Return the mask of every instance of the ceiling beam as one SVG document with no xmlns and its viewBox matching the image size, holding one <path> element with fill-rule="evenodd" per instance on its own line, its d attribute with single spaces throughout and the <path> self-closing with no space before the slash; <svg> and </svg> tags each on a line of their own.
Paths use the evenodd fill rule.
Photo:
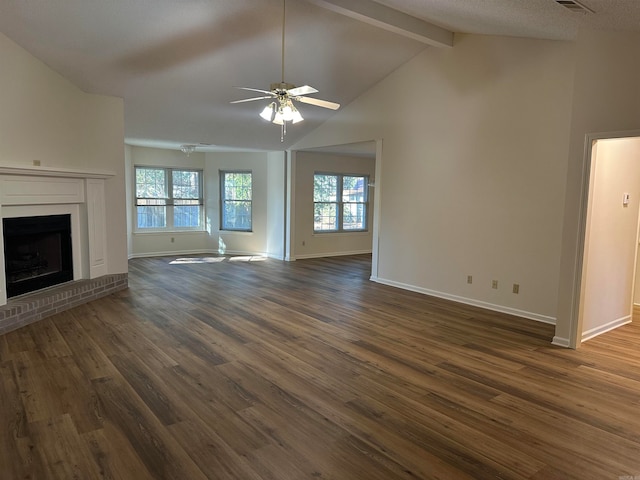
<svg viewBox="0 0 640 480">
<path fill-rule="evenodd" d="M 421 42 L 432 46 L 443 47 L 453 47 L 454 33 L 446 29 L 370 0 L 307 0 L 308 2 L 369 24 Z"/>
</svg>

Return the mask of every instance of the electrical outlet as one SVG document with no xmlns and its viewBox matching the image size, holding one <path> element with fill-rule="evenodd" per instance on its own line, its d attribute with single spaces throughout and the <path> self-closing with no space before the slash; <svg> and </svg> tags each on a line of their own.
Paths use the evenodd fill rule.
<svg viewBox="0 0 640 480">
<path fill-rule="evenodd" d="M 497 280 L 493 280 L 492 283 L 492 289 L 498 289 L 498 282 Z"/>
<path fill-rule="evenodd" d="M 473 281 L 472 276 L 473 275 L 468 275 L 467 278 L 467 284 L 472 284 Z"/>
<path fill-rule="evenodd" d="M 514 294 L 518 294 L 519 292 L 519 284 L 514 283 L 513 286 L 513 292 Z"/>
</svg>

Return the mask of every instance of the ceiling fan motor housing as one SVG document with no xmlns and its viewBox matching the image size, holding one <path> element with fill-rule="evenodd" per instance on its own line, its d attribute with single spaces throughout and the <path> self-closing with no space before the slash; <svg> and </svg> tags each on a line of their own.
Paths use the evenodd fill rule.
<svg viewBox="0 0 640 480">
<path fill-rule="evenodd" d="M 279 82 L 281 83 L 272 83 L 270 86 L 270 90 L 279 93 L 277 94 L 285 93 L 289 90 L 295 88 L 295 85 L 284 82 Z"/>
</svg>

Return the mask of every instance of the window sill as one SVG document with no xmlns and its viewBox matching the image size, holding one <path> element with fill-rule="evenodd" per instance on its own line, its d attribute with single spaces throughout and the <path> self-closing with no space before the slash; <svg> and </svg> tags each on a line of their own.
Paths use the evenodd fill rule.
<svg viewBox="0 0 640 480">
<path fill-rule="evenodd" d="M 312 236 L 316 237 L 335 236 L 367 236 L 372 235 L 370 231 L 351 231 L 332 232 L 329 231 L 325 232 L 313 232 Z"/>
<path fill-rule="evenodd" d="M 232 230 L 219 230 L 218 233 L 220 235 L 229 235 L 227 234 L 236 235 L 252 235 L 255 233 L 252 231 Z"/>
<path fill-rule="evenodd" d="M 139 235 L 143 236 L 148 235 L 164 235 L 168 234 L 175 235 L 179 235 L 186 234 L 184 235 L 197 234 L 205 234 L 208 232 L 204 229 L 182 230 L 175 230 L 153 230 L 145 231 L 137 230 L 132 232 L 133 235 Z"/>
</svg>

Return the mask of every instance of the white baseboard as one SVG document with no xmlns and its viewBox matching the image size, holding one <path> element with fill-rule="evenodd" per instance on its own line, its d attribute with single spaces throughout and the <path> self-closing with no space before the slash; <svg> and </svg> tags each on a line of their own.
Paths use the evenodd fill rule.
<svg viewBox="0 0 640 480">
<path fill-rule="evenodd" d="M 552 339 L 552 344 L 557 346 L 566 348 L 570 348 L 570 342 L 568 338 L 554 336 L 553 341 Z"/>
<path fill-rule="evenodd" d="M 601 326 L 583 332 L 582 337 L 583 342 L 593 338 L 597 336 L 612 330 L 626 324 L 631 323 L 632 319 L 632 315 L 627 315 L 625 316 L 607 323 Z"/>
<path fill-rule="evenodd" d="M 296 255 L 293 257 L 289 257 L 289 261 L 294 261 L 300 259 L 321 258 L 325 257 L 344 256 L 350 255 L 371 254 L 373 250 L 369 249 L 368 250 L 348 251 L 333 252 L 319 253 L 306 254 Z"/>
<path fill-rule="evenodd" d="M 544 323 L 556 325 L 556 318 L 499 305 L 493 304 L 478 300 L 427 289 L 377 277 L 371 277 L 370 280 L 379 283 L 403 289 L 465 304 L 482 308 L 489 310 L 525 318 Z"/>
</svg>

